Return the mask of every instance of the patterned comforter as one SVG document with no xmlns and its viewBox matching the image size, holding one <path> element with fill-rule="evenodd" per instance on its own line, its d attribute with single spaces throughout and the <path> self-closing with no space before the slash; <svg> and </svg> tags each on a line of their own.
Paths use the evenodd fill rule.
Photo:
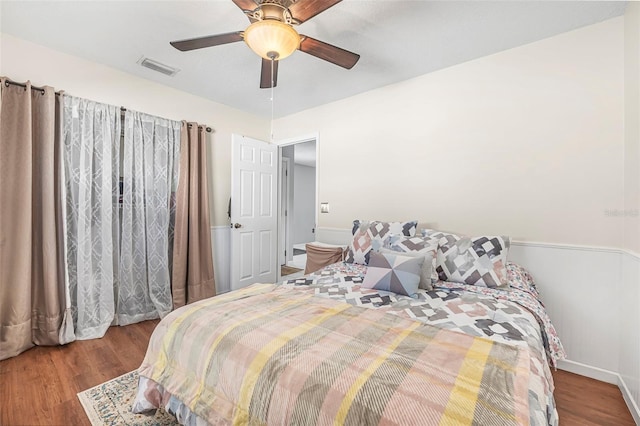
<svg viewBox="0 0 640 426">
<path fill-rule="evenodd" d="M 168 315 L 156 329 L 140 371 L 141 377 L 134 411 L 139 412 L 163 406 L 184 424 L 492 424 L 558 424 L 553 395 L 553 386 L 549 366 L 565 356 L 560 342 L 538 298 L 534 284 L 524 269 L 510 263 L 508 270 L 512 289 L 497 290 L 440 282 L 433 291 L 420 290 L 414 298 L 359 287 L 367 267 L 339 262 L 306 277 L 284 282 L 282 286 L 257 285 L 184 307 Z"/>
</svg>

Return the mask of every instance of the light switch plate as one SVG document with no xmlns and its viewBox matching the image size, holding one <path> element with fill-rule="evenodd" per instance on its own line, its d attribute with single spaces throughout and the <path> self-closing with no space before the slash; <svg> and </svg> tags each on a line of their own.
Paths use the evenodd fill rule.
<svg viewBox="0 0 640 426">
<path fill-rule="evenodd" d="M 322 202 L 320 206 L 320 212 L 323 213 L 329 213 L 329 203 L 327 202 Z"/>
</svg>

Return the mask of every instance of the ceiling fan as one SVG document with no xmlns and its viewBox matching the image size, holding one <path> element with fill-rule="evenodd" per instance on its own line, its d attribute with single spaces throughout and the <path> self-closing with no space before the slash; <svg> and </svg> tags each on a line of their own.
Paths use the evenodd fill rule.
<svg viewBox="0 0 640 426">
<path fill-rule="evenodd" d="M 300 34 L 292 27 L 310 19 L 342 0 L 232 0 L 245 14 L 251 23 L 246 30 L 169 42 L 172 46 L 181 51 L 187 51 L 236 42 L 244 40 L 255 53 L 262 57 L 260 88 L 267 88 L 276 87 L 277 81 L 278 61 L 285 58 L 297 50 L 304 52 L 347 69 L 351 69 L 359 61 L 360 55 L 348 51 L 305 35 Z"/>
</svg>

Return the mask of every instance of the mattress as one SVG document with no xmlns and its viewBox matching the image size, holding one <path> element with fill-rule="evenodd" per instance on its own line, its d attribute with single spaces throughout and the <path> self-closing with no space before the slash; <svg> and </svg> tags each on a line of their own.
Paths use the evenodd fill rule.
<svg viewBox="0 0 640 426">
<path fill-rule="evenodd" d="M 550 368 L 565 354 L 528 272 L 513 263 L 508 265 L 510 288 L 491 289 L 444 282 L 437 283 L 433 291 L 420 290 L 413 298 L 359 287 L 367 267 L 339 262 L 302 278 L 285 281 L 280 285 L 256 285 L 175 310 L 158 325 L 139 373 L 141 377 L 134 409 L 137 413 L 163 407 L 187 424 L 558 424 Z"/>
</svg>

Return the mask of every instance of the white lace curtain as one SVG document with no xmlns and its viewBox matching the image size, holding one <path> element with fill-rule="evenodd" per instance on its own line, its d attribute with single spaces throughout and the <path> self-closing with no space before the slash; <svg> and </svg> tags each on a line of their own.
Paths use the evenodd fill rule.
<svg viewBox="0 0 640 426">
<path fill-rule="evenodd" d="M 178 175 L 181 123 L 127 110 L 125 117 L 123 164 L 123 190 L 121 247 L 120 262 L 120 277 L 117 300 L 117 323 L 123 325 L 164 316 L 172 310 L 172 300 L 170 282 L 171 249 L 173 245 L 173 235 L 175 212 L 175 194 L 178 182 Z"/>
<path fill-rule="evenodd" d="M 123 325 L 166 315 L 172 308 L 170 284 L 171 249 L 173 236 L 173 214 L 175 207 L 172 195 L 177 188 L 180 138 L 180 123 L 130 111 L 126 112 L 122 163 L 123 189 L 121 209 L 122 223 L 120 227 L 119 197 L 121 120 L 119 108 L 65 95 L 64 106 L 64 152 L 66 195 L 66 235 L 68 286 L 71 301 L 76 337 L 81 340 L 102 337 L 109 326 L 115 323 Z"/>
<path fill-rule="evenodd" d="M 117 286 L 118 264 L 119 217 L 118 212 L 120 137 L 121 125 L 119 108 L 65 95 L 63 118 L 65 187 L 66 191 L 66 222 L 65 243 L 67 259 L 67 277 L 76 337 L 80 340 L 102 337 L 114 319 L 114 290 Z"/>
</svg>

